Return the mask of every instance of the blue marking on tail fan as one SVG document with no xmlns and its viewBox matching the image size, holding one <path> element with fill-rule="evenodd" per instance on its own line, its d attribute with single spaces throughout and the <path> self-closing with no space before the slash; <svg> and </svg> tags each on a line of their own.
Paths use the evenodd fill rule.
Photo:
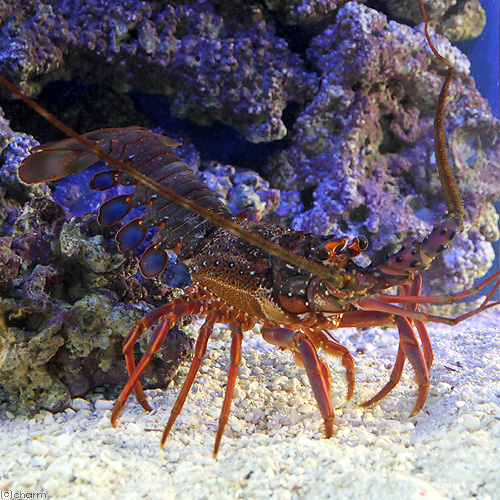
<svg viewBox="0 0 500 500">
<path fill-rule="evenodd" d="M 102 191 L 109 189 L 117 185 L 119 183 L 116 179 L 117 170 L 112 170 L 110 171 L 106 171 L 95 174 L 89 184 L 89 188 L 93 190 L 97 190 Z"/>
<path fill-rule="evenodd" d="M 128 223 L 119 230 L 115 238 L 119 246 L 120 251 L 132 250 L 140 246 L 144 240 L 147 234 L 147 228 L 141 224 L 141 218 L 136 218 Z"/>
<path fill-rule="evenodd" d="M 121 220 L 123 218 L 129 213 L 132 207 L 128 201 L 129 195 L 125 194 L 126 195 L 121 195 L 111 199 L 102 204 L 99 210 L 98 223 L 105 227 L 110 226 Z"/>
<path fill-rule="evenodd" d="M 166 252 L 160 249 L 159 249 L 154 245 L 150 245 L 144 253 L 140 259 L 139 264 L 140 269 L 143 276 L 147 278 L 151 278 L 161 273 L 165 267 L 168 261 L 168 256 Z"/>
</svg>

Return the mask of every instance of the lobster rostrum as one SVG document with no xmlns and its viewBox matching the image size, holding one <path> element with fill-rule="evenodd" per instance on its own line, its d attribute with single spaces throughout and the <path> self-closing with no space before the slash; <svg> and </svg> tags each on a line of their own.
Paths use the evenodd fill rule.
<svg viewBox="0 0 500 500">
<path fill-rule="evenodd" d="M 72 138 L 36 147 L 19 168 L 19 179 L 28 184 L 56 180 L 87 168 L 103 158 L 112 169 L 95 175 L 90 184 L 91 189 L 106 190 L 118 184 L 135 186 L 134 193 L 111 198 L 100 207 L 98 222 L 106 227 L 121 221 L 134 207 L 145 206 L 144 214 L 127 223 L 117 232 L 116 239 L 120 250 L 134 250 L 142 244 L 150 228 L 158 228 L 153 243 L 143 253 L 139 263 L 142 274 L 150 279 L 164 270 L 170 250 L 188 267 L 194 284 L 185 289 L 183 296 L 157 308 L 135 324 L 125 339 L 123 347 L 129 378 L 115 404 L 111 417 L 113 426 L 132 391 L 144 409 L 151 410 L 140 382 L 140 376 L 178 320 L 186 315 L 206 315 L 206 320 L 200 330 L 192 363 L 162 436 L 163 446 L 195 379 L 215 323 L 228 323 L 232 334 L 229 374 L 214 449 L 217 454 L 228 417 L 240 359 L 243 334 L 258 323 L 262 325 L 261 333 L 267 342 L 291 351 L 297 362 L 304 366 L 324 421 L 326 438 L 333 435 L 334 412 L 330 400 L 330 373 L 327 365 L 317 354 L 318 349 L 341 358 L 346 371 L 347 399 L 351 398 L 355 385 L 353 356 L 329 334 L 331 329 L 356 326 L 396 325 L 399 332 L 399 348 L 392 373 L 386 385 L 363 406 L 371 405 L 386 396 L 399 382 L 407 358 L 414 369 L 418 392 L 412 416 L 421 410 L 427 397 L 433 353 L 425 322 L 456 323 L 498 303 L 489 301 L 499 285 L 499 271 L 475 287 L 453 295 L 421 296 L 421 274 L 463 228 L 464 209 L 446 154 L 443 126 L 444 104 L 453 73 L 452 64 L 438 54 L 429 37 L 424 13 L 427 40 L 434 54 L 448 66 L 448 73 L 440 95 L 434 125 L 437 164 L 448 210 L 426 238 L 366 267 L 356 264 L 353 259 L 367 248 L 368 242 L 362 235 L 352 238 L 313 235 L 286 229 L 244 214 L 233 215 L 173 150 L 180 143 L 141 127 L 97 130 L 80 136 L 54 118 L 0 76 L 0 81 Z M 417 305 L 448 303 L 473 295 L 493 281 L 495 285 L 480 307 L 457 318 L 447 318 L 420 312 Z M 137 341 L 150 327 L 154 329 L 147 349 L 137 365 L 132 350 Z M 400 288 L 397 294 L 386 293 L 396 286 Z"/>
</svg>

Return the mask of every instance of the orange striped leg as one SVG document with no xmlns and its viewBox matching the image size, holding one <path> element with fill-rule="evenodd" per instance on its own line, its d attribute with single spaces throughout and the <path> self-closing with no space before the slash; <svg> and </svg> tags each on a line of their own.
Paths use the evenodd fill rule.
<svg viewBox="0 0 500 500">
<path fill-rule="evenodd" d="M 422 345 L 423 352 L 426 364 L 429 371 L 431 367 L 434 359 L 433 349 L 432 346 L 426 325 L 422 321 L 414 320 L 416 329 L 417 329 Z"/>
<path fill-rule="evenodd" d="M 383 388 L 370 399 L 359 406 L 368 407 L 378 402 L 393 390 L 400 381 L 403 371 L 406 359 L 406 356 L 402 347 L 400 340 L 396 359 L 389 380 Z M 400 286 L 401 295 L 407 295 L 413 291 L 418 295 L 420 293 L 421 285 L 421 277 L 418 278 L 410 285 L 404 285 Z M 410 310 L 417 310 L 417 304 L 409 304 L 405 307 Z"/>
<path fill-rule="evenodd" d="M 116 425 L 116 420 L 119 414 L 126 402 L 135 385 L 138 381 L 140 376 L 148 365 L 154 355 L 159 349 L 163 340 L 179 318 L 188 314 L 197 314 L 200 310 L 202 304 L 198 301 L 185 301 L 185 298 L 183 302 L 168 313 L 163 321 L 155 329 L 147 349 L 144 353 L 139 363 L 130 376 L 128 381 L 116 401 L 112 411 L 111 420 L 112 426 Z M 134 337 L 130 335 L 130 340 Z"/>
<path fill-rule="evenodd" d="M 429 375 L 425 359 L 415 334 L 409 320 L 403 317 L 397 317 L 396 322 L 399 331 L 401 348 L 413 367 L 415 373 L 415 377 L 418 387 L 417 400 L 411 414 L 412 417 L 421 410 L 427 398 L 429 383 Z"/>
<path fill-rule="evenodd" d="M 345 375 L 348 387 L 346 399 L 349 401 L 352 397 L 355 383 L 355 378 L 354 367 L 355 365 L 353 357 L 346 347 L 337 342 L 332 338 L 324 331 L 313 330 L 309 332 L 314 346 L 322 349 L 329 354 L 335 356 L 339 356 L 342 358 L 341 362 L 346 371 Z M 329 378 L 329 370 L 328 372 L 328 380 Z"/>
<path fill-rule="evenodd" d="M 398 316 L 396 322 L 400 337 L 400 341 L 396 360 L 389 380 L 385 386 L 374 396 L 369 400 L 360 405 L 366 407 L 376 403 L 389 394 L 400 381 L 405 363 L 406 358 L 409 357 L 411 363 L 414 368 L 416 380 L 419 388 L 418 391 L 417 401 L 411 416 L 416 414 L 422 407 L 426 400 L 429 383 L 428 371 L 432 363 L 433 357 L 432 348 L 426 327 L 422 321 L 408 319 L 403 322 L 403 318 Z M 420 294 L 422 282 L 420 275 L 418 275 L 410 286 L 406 285 L 400 287 L 403 296 L 417 296 Z M 413 321 L 415 323 L 423 348 L 423 354 L 419 345 L 412 326 Z M 418 304 L 413 303 L 404 305 L 409 310 L 418 311 Z M 421 367 L 425 364 L 425 368 Z"/>
<path fill-rule="evenodd" d="M 406 357 L 414 367 L 415 377 L 418 387 L 417 401 L 413 409 L 411 416 L 413 416 L 421 410 L 426 400 L 429 386 L 429 375 L 426 361 L 410 322 L 407 318 L 398 315 L 396 322 L 400 337 L 400 343 L 396 360 L 389 382 L 372 398 L 360 406 L 369 406 L 379 401 L 389 393 L 397 384 L 400 380 Z"/>
<path fill-rule="evenodd" d="M 163 447 L 170 432 L 185 402 L 187 396 L 191 388 L 200 365 L 206 351 L 208 341 L 212 331 L 214 323 L 219 317 L 219 313 L 216 311 L 210 311 L 207 316 L 206 320 L 200 330 L 196 344 L 194 357 L 191 363 L 189 371 L 181 390 L 173 407 L 161 439 L 161 446 Z"/>
<path fill-rule="evenodd" d="M 334 414 L 330 398 L 330 374 L 327 366 L 318 356 L 314 344 L 303 332 L 290 330 L 285 328 L 272 328 L 262 327 L 261 333 L 266 341 L 274 345 L 288 348 L 293 352 L 294 356 L 305 368 L 321 413 L 324 421 L 326 438 L 330 438 L 333 434 L 333 426 Z"/>
<path fill-rule="evenodd" d="M 176 307 L 186 301 L 186 297 L 182 297 L 163 305 L 150 312 L 139 320 L 129 332 L 123 343 L 122 351 L 126 360 L 127 371 L 130 378 L 135 369 L 134 347 L 139 337 L 153 325 L 160 318 L 171 312 Z M 139 404 L 147 411 L 153 410 L 147 402 L 147 397 L 141 385 L 140 381 L 136 381 L 133 388 L 135 396 Z"/>
<path fill-rule="evenodd" d="M 419 335 L 425 360 L 428 370 L 431 368 L 434 359 L 432 346 L 428 332 L 425 323 L 420 320 L 414 319 L 413 321 Z M 421 275 L 417 275 L 406 295 L 411 296 L 420 296 L 422 285 L 422 279 Z M 418 304 L 407 304 L 407 308 L 410 310 L 419 311 Z"/>
<path fill-rule="evenodd" d="M 219 450 L 221 440 L 228 418 L 236 380 L 239 364 L 241 360 L 241 347 L 243 335 L 242 334 L 241 324 L 235 321 L 231 321 L 230 325 L 232 332 L 232 338 L 230 358 L 230 364 L 225 394 L 217 431 L 215 441 L 213 456 L 216 457 Z"/>
<path fill-rule="evenodd" d="M 395 363 L 389 380 L 383 388 L 376 394 L 372 398 L 365 402 L 359 405 L 363 407 L 368 407 L 378 402 L 382 399 L 393 390 L 395 386 L 399 383 L 403 370 L 406 358 L 405 354 L 400 343 Z"/>
</svg>

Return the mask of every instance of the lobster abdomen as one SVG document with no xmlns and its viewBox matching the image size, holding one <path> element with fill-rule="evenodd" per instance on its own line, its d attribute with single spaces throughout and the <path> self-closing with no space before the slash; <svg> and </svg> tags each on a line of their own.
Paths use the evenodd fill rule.
<svg viewBox="0 0 500 500">
<path fill-rule="evenodd" d="M 177 204 L 165 197 L 142 185 L 120 170 L 111 170 L 96 174 L 90 183 L 90 189 L 105 190 L 118 184 L 135 186 L 135 192 L 129 195 L 121 195 L 108 200 L 100 207 L 98 220 L 101 225 L 108 226 L 115 224 L 125 217 L 133 207 L 145 206 L 145 213 L 122 227 L 115 236 L 121 250 L 135 249 L 144 241 L 149 227 L 157 227 L 158 231 L 153 244 L 146 249 L 139 262 L 142 274 L 146 277 L 152 277 L 162 272 L 168 260 L 165 249 L 174 249 L 181 259 L 188 259 L 197 253 L 204 240 L 215 228 L 213 223 Z M 131 167 L 203 207 L 225 217 L 230 217 L 231 213 L 215 195 L 198 177 L 195 172 L 171 150 L 180 143 L 144 128 L 134 127 L 104 129 L 83 134 L 85 138 L 113 157 L 129 163 Z M 28 184 L 56 180 L 70 174 L 74 174 L 98 162 L 100 158 L 73 138 L 38 146 L 22 163 L 18 170 L 19 179 Z"/>
</svg>

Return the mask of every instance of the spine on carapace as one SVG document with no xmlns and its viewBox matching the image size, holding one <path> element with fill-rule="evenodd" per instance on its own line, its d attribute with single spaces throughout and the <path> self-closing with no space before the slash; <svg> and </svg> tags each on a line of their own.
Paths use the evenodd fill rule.
<svg viewBox="0 0 500 500">
<path fill-rule="evenodd" d="M 101 225 L 108 226 L 115 224 L 125 217 L 133 207 L 144 206 L 146 211 L 142 216 L 130 221 L 117 232 L 116 239 L 122 251 L 138 248 L 146 237 L 148 228 L 157 227 L 158 231 L 153 244 L 146 249 L 139 262 L 142 274 L 146 277 L 153 277 L 162 271 L 168 260 L 165 250 L 174 249 L 181 259 L 188 259 L 197 252 L 203 241 L 214 229 L 214 224 L 139 183 L 129 175 L 119 170 L 113 169 L 96 174 L 90 182 L 90 189 L 105 190 L 118 185 L 135 185 L 135 192 L 128 195 L 121 195 L 108 200 L 100 207 L 98 220 Z M 88 133 L 83 136 L 112 156 L 128 163 L 134 169 L 203 207 L 225 217 L 232 214 L 198 177 L 193 170 L 171 150 L 181 143 L 141 127 L 104 129 Z M 22 163 L 18 171 L 19 179 L 28 184 L 56 180 L 70 174 L 76 173 L 96 163 L 100 158 L 73 138 L 38 146 Z"/>
</svg>

